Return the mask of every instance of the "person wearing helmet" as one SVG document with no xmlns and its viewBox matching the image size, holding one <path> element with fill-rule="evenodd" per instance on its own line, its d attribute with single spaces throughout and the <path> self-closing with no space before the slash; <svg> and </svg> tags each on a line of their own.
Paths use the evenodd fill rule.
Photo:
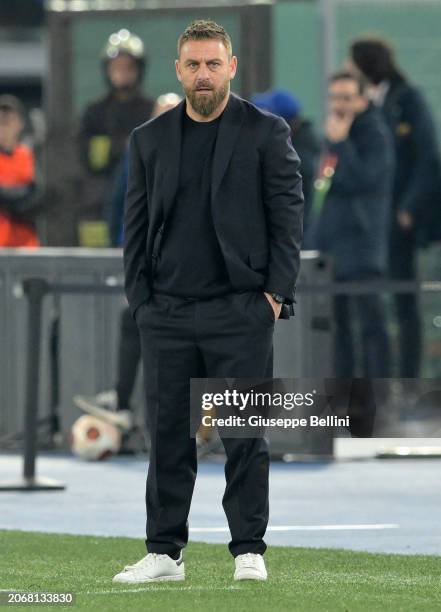
<svg viewBox="0 0 441 612">
<path fill-rule="evenodd" d="M 107 93 L 87 106 L 81 118 L 78 137 L 79 154 L 83 175 L 83 192 L 79 200 L 83 204 L 79 214 L 80 220 L 105 220 L 107 215 L 107 207 L 115 171 L 127 145 L 128 136 L 134 128 L 143 123 L 151 117 L 154 104 L 154 100 L 142 94 L 141 85 L 145 74 L 147 61 L 143 43 L 141 39 L 124 28 L 110 35 L 102 54 L 102 63 L 104 74 L 108 87 Z"/>
</svg>

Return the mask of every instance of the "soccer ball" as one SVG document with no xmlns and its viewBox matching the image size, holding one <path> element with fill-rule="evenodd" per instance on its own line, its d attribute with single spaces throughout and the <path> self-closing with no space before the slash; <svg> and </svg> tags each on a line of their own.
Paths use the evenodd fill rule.
<svg viewBox="0 0 441 612">
<path fill-rule="evenodd" d="M 72 427 L 70 439 L 72 452 L 83 460 L 90 461 L 95 461 L 107 459 L 118 452 L 121 446 L 121 433 L 116 427 L 90 415 L 83 415 L 75 421 Z"/>
</svg>

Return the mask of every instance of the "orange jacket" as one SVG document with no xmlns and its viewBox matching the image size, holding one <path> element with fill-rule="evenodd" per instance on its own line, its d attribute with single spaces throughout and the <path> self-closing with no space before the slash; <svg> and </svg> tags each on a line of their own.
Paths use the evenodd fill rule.
<svg viewBox="0 0 441 612">
<path fill-rule="evenodd" d="M 33 183 L 35 175 L 35 166 L 33 153 L 31 149 L 23 144 L 18 144 L 12 153 L 7 153 L 0 150 L 0 187 L 9 188 L 22 187 Z M 32 247 L 39 246 L 39 241 L 35 231 L 32 226 L 27 223 L 15 220 L 10 215 L 0 210 L 0 247 Z"/>
</svg>

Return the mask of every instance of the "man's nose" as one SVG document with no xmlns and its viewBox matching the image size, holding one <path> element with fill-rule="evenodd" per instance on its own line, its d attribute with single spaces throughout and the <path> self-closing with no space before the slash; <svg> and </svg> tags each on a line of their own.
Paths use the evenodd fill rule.
<svg viewBox="0 0 441 612">
<path fill-rule="evenodd" d="M 197 74 L 198 80 L 204 80 L 208 79 L 210 74 L 209 71 L 208 67 L 204 62 L 200 62 L 199 69 Z"/>
</svg>

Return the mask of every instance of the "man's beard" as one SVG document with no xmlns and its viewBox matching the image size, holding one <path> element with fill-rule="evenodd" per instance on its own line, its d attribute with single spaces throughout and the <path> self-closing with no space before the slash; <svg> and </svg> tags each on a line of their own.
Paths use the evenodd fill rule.
<svg viewBox="0 0 441 612">
<path fill-rule="evenodd" d="M 206 117 L 210 116 L 221 104 L 229 92 L 229 80 L 226 80 L 224 84 L 217 90 L 213 89 L 211 94 L 207 95 L 199 95 L 195 89 L 184 87 L 184 91 L 187 98 L 194 111 L 200 115 Z M 198 87 L 203 87 L 203 84 L 199 84 Z"/>
</svg>

